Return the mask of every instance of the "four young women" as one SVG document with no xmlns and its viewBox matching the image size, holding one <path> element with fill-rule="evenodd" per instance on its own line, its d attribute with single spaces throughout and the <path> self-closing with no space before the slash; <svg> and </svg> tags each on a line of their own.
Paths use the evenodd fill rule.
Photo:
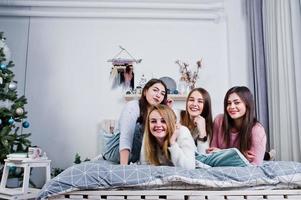
<svg viewBox="0 0 301 200">
<path fill-rule="evenodd" d="M 112 144 L 108 144 L 109 150 L 104 154 L 104 158 L 122 164 L 127 164 L 130 162 L 135 162 L 139 160 L 139 152 L 141 163 L 147 163 L 157 165 L 165 164 L 170 165 L 179 166 L 190 169 L 195 167 L 195 158 L 204 163 L 213 166 L 227 166 L 231 165 L 238 166 L 245 166 L 245 157 L 251 163 L 258 166 L 262 163 L 266 142 L 266 136 L 263 128 L 255 117 L 254 101 L 251 93 L 247 87 L 233 87 L 227 93 L 224 100 L 224 114 L 217 116 L 212 125 L 211 99 L 209 94 L 204 88 L 196 88 L 189 93 L 186 104 L 186 110 L 181 112 L 180 118 L 180 122 L 183 126 L 176 124 L 176 118 L 173 111 L 166 106 L 157 106 L 160 104 L 166 104 L 167 98 L 166 87 L 164 83 L 157 79 L 152 79 L 146 85 L 143 90 L 142 95 L 139 101 L 133 101 L 129 102 L 123 111 L 119 120 L 120 132 L 120 137 L 114 137 Z M 142 150 L 141 147 L 144 125 L 145 129 Z M 193 155 L 196 151 L 200 154 Z M 206 156 L 206 152 L 211 154 Z"/>
</svg>

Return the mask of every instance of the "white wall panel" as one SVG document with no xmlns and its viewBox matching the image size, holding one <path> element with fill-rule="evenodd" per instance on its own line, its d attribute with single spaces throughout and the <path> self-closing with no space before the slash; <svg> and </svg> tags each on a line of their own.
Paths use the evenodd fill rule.
<svg viewBox="0 0 301 200">
<path fill-rule="evenodd" d="M 119 50 L 118 46 L 122 45 L 137 58 L 143 58 L 142 63 L 135 66 L 135 72 L 136 82 L 144 73 L 147 78 L 169 76 L 178 81 L 179 75 L 179 68 L 174 62 L 177 58 L 193 65 L 199 58 L 203 58 L 203 65 L 197 85 L 206 88 L 212 96 L 214 116 L 222 111 L 222 104 L 224 95 L 228 88 L 234 84 L 244 85 L 248 83 L 244 18 L 241 0 L 233 0 L 225 1 L 167 1 L 163 3 L 159 1 L 130 1 L 114 1 L 110 3 L 103 1 L 22 1 L 12 0 L 10 1 L 0 1 L 0 29 L 5 32 L 10 44 L 13 55 L 18 61 L 16 68 L 19 78 L 26 81 L 26 95 L 28 99 L 29 121 L 31 122 L 32 142 L 46 150 L 55 167 L 67 167 L 72 163 L 75 153 L 79 152 L 83 158 L 88 157 L 92 158 L 97 154 L 99 146 L 98 142 L 99 123 L 105 118 L 117 118 L 125 102 L 123 98 L 121 89 L 111 90 L 111 81 L 109 77 L 111 67 L 107 60 L 113 57 Z M 26 52 L 27 36 L 26 32 L 29 27 L 28 53 Z M 178 103 L 176 107 L 183 107 L 183 103 Z"/>
</svg>

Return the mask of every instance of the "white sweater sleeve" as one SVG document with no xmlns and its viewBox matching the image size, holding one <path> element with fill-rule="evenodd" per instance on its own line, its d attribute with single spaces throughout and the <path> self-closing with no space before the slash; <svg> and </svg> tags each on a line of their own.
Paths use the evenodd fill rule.
<svg viewBox="0 0 301 200">
<path fill-rule="evenodd" d="M 194 143 L 194 141 L 191 135 L 189 130 L 185 126 L 181 126 L 180 130 L 180 134 L 177 139 L 176 143 L 170 146 L 169 149 L 171 156 L 171 160 L 175 166 L 180 167 L 182 167 L 188 169 L 195 169 L 195 155 L 196 147 Z"/>
<path fill-rule="evenodd" d="M 198 140 L 197 141 L 197 151 L 202 154 L 206 154 L 206 149 L 210 148 L 209 147 L 209 144 L 210 138 L 207 138 L 207 141 L 205 142 Z"/>
<path fill-rule="evenodd" d="M 131 152 L 133 140 L 135 128 L 136 126 L 136 122 L 140 114 L 139 104 L 137 100 L 133 100 L 133 101 L 128 102 L 121 113 L 119 120 L 120 140 L 119 146 L 119 150 L 127 149 Z"/>
</svg>

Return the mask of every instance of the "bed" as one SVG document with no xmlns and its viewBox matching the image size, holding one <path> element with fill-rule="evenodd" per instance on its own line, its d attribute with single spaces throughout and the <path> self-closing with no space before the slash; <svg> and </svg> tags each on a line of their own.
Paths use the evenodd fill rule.
<svg viewBox="0 0 301 200">
<path fill-rule="evenodd" d="M 297 162 L 279 161 L 273 161 L 265 162 L 262 166 L 238 167 L 217 167 L 202 169 L 187 170 L 178 167 L 139 165 L 134 164 L 126 166 L 116 165 L 104 160 L 96 160 L 74 165 L 65 170 L 60 174 L 46 183 L 39 193 L 38 199 L 180 199 L 184 200 L 201 199 L 301 199 L 301 163 Z"/>
</svg>

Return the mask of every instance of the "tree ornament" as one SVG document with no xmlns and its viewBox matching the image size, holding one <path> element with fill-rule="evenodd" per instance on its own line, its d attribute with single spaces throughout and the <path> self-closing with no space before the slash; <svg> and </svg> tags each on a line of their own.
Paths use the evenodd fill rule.
<svg viewBox="0 0 301 200">
<path fill-rule="evenodd" d="M 0 85 L 3 84 L 3 79 L 4 78 L 0 77 Z"/>
<path fill-rule="evenodd" d="M 6 69 L 6 64 L 1 64 L 0 67 L 2 70 Z"/>
<path fill-rule="evenodd" d="M 30 126 L 29 122 L 25 121 L 22 123 L 22 125 L 24 128 L 28 128 Z"/>
<path fill-rule="evenodd" d="M 2 120 L 0 118 L 0 126 L 2 124 Z"/>
<path fill-rule="evenodd" d="M 8 84 L 10 85 L 7 87 L 11 90 L 15 90 L 17 87 L 16 83 L 12 82 Z"/>
<path fill-rule="evenodd" d="M 17 108 L 15 112 L 16 112 L 17 115 L 22 115 L 24 112 L 25 111 L 21 108 Z"/>
<path fill-rule="evenodd" d="M 10 125 L 14 124 L 15 121 L 12 117 L 8 120 L 9 124 L 12 124 Z"/>
</svg>

